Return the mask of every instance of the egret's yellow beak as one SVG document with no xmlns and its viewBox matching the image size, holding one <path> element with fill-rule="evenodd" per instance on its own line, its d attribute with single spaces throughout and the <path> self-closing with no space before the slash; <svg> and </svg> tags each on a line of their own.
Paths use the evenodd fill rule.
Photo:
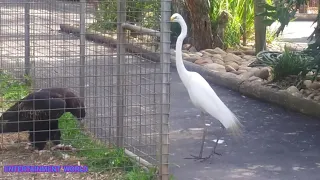
<svg viewBox="0 0 320 180">
<path fill-rule="evenodd" d="M 174 19 L 174 17 L 171 16 L 170 19 L 171 23 Z"/>
</svg>

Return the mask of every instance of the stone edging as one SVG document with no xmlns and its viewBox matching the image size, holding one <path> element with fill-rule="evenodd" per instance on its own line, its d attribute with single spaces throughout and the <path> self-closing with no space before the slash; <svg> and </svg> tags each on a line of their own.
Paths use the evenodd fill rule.
<svg viewBox="0 0 320 180">
<path fill-rule="evenodd" d="M 244 95 L 255 98 L 260 99 L 264 101 L 273 103 L 281 106 L 288 109 L 300 112 L 311 116 L 320 117 L 320 104 L 302 97 L 295 96 L 289 93 L 285 90 L 277 90 L 263 85 L 258 81 L 254 81 L 244 80 L 238 77 L 234 74 L 230 72 L 221 72 L 207 69 L 202 66 L 193 63 L 185 60 L 184 61 L 185 66 L 188 70 L 197 72 L 201 74 L 205 79 L 211 83 L 226 87 L 239 92 Z M 98 35 L 90 34 L 89 38 L 86 36 L 89 39 L 93 41 L 98 43 L 105 42 L 110 42 L 110 38 L 106 39 L 103 35 Z M 72 28 L 65 28 L 68 26 L 73 27 L 69 25 L 60 25 L 62 33 L 63 32 L 78 34 L 80 29 L 74 27 Z M 175 57 L 171 55 L 171 66 L 175 66 Z M 151 58 L 151 60 L 160 62 L 159 54 L 158 56 Z M 156 53 L 145 50 L 143 50 L 152 55 Z M 129 47 L 126 47 L 129 52 L 132 51 Z M 109 43 L 113 45 L 114 47 L 114 43 Z M 115 40 L 112 41 L 115 42 Z"/>
<path fill-rule="evenodd" d="M 201 66 L 184 60 L 185 67 L 189 70 L 197 72 L 201 74 L 208 82 L 229 88 L 230 89 L 237 91 L 246 96 L 256 98 L 264 101 L 273 103 L 281 106 L 288 109 L 300 112 L 304 114 L 311 115 L 311 116 L 320 117 L 320 104 L 310 100 L 292 95 L 285 90 L 279 90 L 273 89 L 269 87 L 261 85 L 261 83 L 255 81 L 251 82 L 247 80 L 242 80 L 232 73 L 228 72 L 220 72 L 206 69 Z M 175 67 L 175 59 L 171 58 L 171 65 Z"/>
</svg>

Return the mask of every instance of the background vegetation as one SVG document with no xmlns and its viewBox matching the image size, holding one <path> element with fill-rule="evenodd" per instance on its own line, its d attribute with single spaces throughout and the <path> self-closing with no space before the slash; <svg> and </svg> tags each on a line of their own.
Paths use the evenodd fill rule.
<svg viewBox="0 0 320 180">
<path fill-rule="evenodd" d="M 222 0 L 218 1 L 214 0 L 209 0 L 209 16 L 211 20 L 213 33 L 217 28 L 220 14 L 224 11 L 229 14 L 229 21 L 225 30 L 225 34 L 223 41 L 226 47 L 233 47 L 241 44 L 244 37 L 249 41 L 253 41 L 254 35 L 254 8 L 253 0 Z M 160 3 L 155 1 L 146 1 L 132 0 L 127 2 L 127 22 L 153 29 L 159 30 L 160 28 L 159 24 L 160 16 Z M 117 5 L 115 1 L 103 0 L 99 3 L 99 7 L 96 14 L 96 22 L 90 27 L 96 30 L 103 32 L 116 30 L 117 13 Z M 180 27 L 176 24 L 172 24 L 172 33 L 171 40 L 173 44 L 180 32 Z M 268 31 L 267 36 L 267 42 L 270 43 L 274 40 L 273 32 Z M 175 11 L 175 4 L 182 4 L 186 1 L 178 0 L 174 0 L 177 2 L 172 4 L 172 10 Z M 267 4 L 272 4 L 272 0 L 267 0 Z M 189 30 L 190 32 L 191 30 L 190 22 L 188 22 Z M 216 34 L 211 35 L 215 36 Z"/>
</svg>

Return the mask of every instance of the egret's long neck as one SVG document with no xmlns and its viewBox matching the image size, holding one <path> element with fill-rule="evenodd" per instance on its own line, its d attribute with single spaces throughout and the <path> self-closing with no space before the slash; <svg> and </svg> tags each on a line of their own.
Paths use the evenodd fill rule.
<svg viewBox="0 0 320 180">
<path fill-rule="evenodd" d="M 188 72 L 185 67 L 183 63 L 182 56 L 182 47 L 183 41 L 187 35 L 187 26 L 185 22 L 179 22 L 179 23 L 181 27 L 181 32 L 177 39 L 176 46 L 176 66 L 178 73 L 180 77 L 183 82 L 186 82 L 188 78 Z"/>
</svg>

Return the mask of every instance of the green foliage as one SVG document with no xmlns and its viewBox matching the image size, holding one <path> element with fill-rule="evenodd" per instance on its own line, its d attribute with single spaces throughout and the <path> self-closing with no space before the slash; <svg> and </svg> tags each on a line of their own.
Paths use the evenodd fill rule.
<svg viewBox="0 0 320 180">
<path fill-rule="evenodd" d="M 0 95 L 3 99 L 3 100 L 0 105 L 2 107 L 6 108 L 12 105 L 15 101 L 19 100 L 28 95 L 30 87 L 31 81 L 29 77 L 25 77 L 25 78 L 20 80 L 15 78 L 15 77 L 8 73 L 4 71 L 1 71 L 0 74 Z M 3 102 L 6 101 L 6 103 Z"/>
<path fill-rule="evenodd" d="M 155 174 L 155 170 L 153 169 L 148 172 L 143 171 L 145 170 L 134 168 L 131 172 L 127 173 L 125 177 L 125 180 L 154 180 L 156 179 Z"/>
<path fill-rule="evenodd" d="M 83 132 L 79 126 L 77 121 L 71 113 L 65 113 L 59 120 L 59 127 L 61 130 L 63 142 L 65 144 L 70 144 L 74 147 L 78 149 L 75 155 L 81 157 L 85 158 L 83 164 L 87 165 L 90 171 L 94 171 L 117 170 L 123 170 L 127 172 L 124 179 L 133 180 L 142 180 L 146 179 L 151 180 L 153 179 L 148 177 L 154 177 L 154 171 L 150 172 L 145 172 L 138 166 L 125 154 L 124 149 L 112 149 L 107 147 L 103 144 L 95 140 L 88 135 Z"/>
<path fill-rule="evenodd" d="M 229 13 L 229 22 L 226 28 L 225 33 L 225 42 L 226 47 L 228 47 L 240 44 L 241 37 L 244 31 L 243 27 L 244 21 L 244 17 L 245 15 L 246 33 L 249 40 L 254 33 L 254 11 L 253 0 L 221 0 L 219 1 L 215 0 L 211 0 L 210 3 L 211 12 L 210 13 L 210 17 L 212 22 L 214 32 L 217 27 L 218 18 L 223 10 Z"/>
<path fill-rule="evenodd" d="M 267 29 L 266 32 L 266 43 L 270 44 L 271 43 L 277 38 L 275 35 L 276 31 L 275 30 Z"/>
<path fill-rule="evenodd" d="M 310 68 L 313 73 L 312 81 L 314 81 L 318 75 L 320 70 L 320 52 L 319 50 L 311 49 L 306 49 L 301 52 L 301 53 L 305 54 L 305 55 L 313 58 L 311 64 L 310 63 Z"/>
<path fill-rule="evenodd" d="M 278 57 L 278 59 L 271 64 L 273 79 L 275 81 L 281 80 L 286 77 L 293 75 L 299 76 L 303 78 L 305 77 L 307 73 L 311 71 L 311 67 L 313 59 L 300 53 L 290 52 L 285 46 L 285 50 L 282 55 Z"/>
<path fill-rule="evenodd" d="M 270 26 L 273 22 L 277 21 L 281 23 L 281 24 L 276 33 L 276 37 L 277 36 L 283 31 L 285 26 L 288 25 L 289 22 L 293 20 L 296 13 L 300 5 L 306 4 L 307 0 L 290 0 L 282 1 L 284 0 L 279 0 L 272 4 L 269 2 L 263 3 L 258 6 L 265 7 L 265 11 L 258 14 L 256 15 L 258 16 L 262 16 L 265 18 L 264 22 L 266 26 Z"/>
<path fill-rule="evenodd" d="M 96 22 L 91 25 L 91 29 L 92 28 L 95 30 L 105 32 L 103 31 L 111 30 L 111 31 L 116 29 L 117 25 L 116 23 L 117 21 L 117 1 L 103 0 L 101 1 L 100 1 L 98 6 L 99 8 L 96 13 L 95 18 Z"/>
<path fill-rule="evenodd" d="M 138 25 L 145 27 L 155 29 L 160 29 L 159 23 L 160 13 L 160 3 L 157 1 L 150 1 L 133 0 L 127 1 L 126 8 L 126 21 L 133 23 L 142 23 Z M 90 28 L 103 32 L 108 31 L 112 31 L 116 30 L 117 24 L 117 1 L 103 0 L 99 2 L 98 9 L 96 13 L 96 22 L 92 24 Z"/>
</svg>

